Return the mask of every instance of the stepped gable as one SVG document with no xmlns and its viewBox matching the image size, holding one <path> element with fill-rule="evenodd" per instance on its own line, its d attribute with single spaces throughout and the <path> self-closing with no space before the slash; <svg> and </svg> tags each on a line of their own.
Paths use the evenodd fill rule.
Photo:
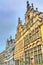
<svg viewBox="0 0 43 65">
<path fill-rule="evenodd" d="M 31 18 L 32 20 L 33 17 L 34 9 L 33 2 L 30 6 L 29 1 L 27 1 L 27 8 L 25 16 L 25 23 L 28 24 Z"/>
<path fill-rule="evenodd" d="M 39 12 L 37 7 L 35 11 L 33 3 L 30 5 L 28 0 L 27 2 L 27 8 L 25 16 L 25 24 L 27 24 L 34 18 L 38 15 L 38 19 L 43 19 L 43 12 Z"/>
</svg>

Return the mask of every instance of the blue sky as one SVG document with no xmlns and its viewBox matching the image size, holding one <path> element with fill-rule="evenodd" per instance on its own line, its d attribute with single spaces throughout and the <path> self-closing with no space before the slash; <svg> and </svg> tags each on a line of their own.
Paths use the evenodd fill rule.
<svg viewBox="0 0 43 65">
<path fill-rule="evenodd" d="M 22 21 L 23 24 L 25 20 L 24 21 L 25 17 L 26 7 L 26 1 L 28 0 L 0 0 L 0 52 L 1 52 L 5 49 L 6 45 L 6 42 L 7 38 L 11 37 L 10 36 L 11 34 L 14 39 L 15 37 L 16 29 L 18 22 L 18 17 L 20 17 Z M 30 4 L 33 3 L 34 3 L 34 8 L 36 8 L 37 7 L 39 11 L 42 11 L 43 13 L 43 0 L 29 0 Z"/>
</svg>

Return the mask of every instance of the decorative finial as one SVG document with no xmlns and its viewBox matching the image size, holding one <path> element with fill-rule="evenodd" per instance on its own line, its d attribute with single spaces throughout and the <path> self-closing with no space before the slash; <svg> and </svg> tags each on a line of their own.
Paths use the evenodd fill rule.
<svg viewBox="0 0 43 65">
<path fill-rule="evenodd" d="M 27 11 L 29 7 L 29 1 L 27 1 Z"/>
<path fill-rule="evenodd" d="M 19 16 L 18 21 L 20 21 L 20 17 Z"/>
<path fill-rule="evenodd" d="M 9 45 L 9 40 L 7 38 L 7 48 Z"/>
<path fill-rule="evenodd" d="M 38 8 L 36 8 L 37 13 L 38 12 Z"/>
<path fill-rule="evenodd" d="M 21 21 L 19 17 L 18 20 L 18 25 L 21 24 Z"/>
<path fill-rule="evenodd" d="M 27 6 L 29 3 L 29 1 L 27 1 Z"/>
<path fill-rule="evenodd" d="M 7 44 L 9 42 L 8 38 L 7 40 Z"/>
<path fill-rule="evenodd" d="M 10 36 L 10 41 L 12 38 L 12 36 Z"/>
<path fill-rule="evenodd" d="M 32 8 L 34 8 L 33 3 L 31 4 L 32 6 Z"/>
</svg>

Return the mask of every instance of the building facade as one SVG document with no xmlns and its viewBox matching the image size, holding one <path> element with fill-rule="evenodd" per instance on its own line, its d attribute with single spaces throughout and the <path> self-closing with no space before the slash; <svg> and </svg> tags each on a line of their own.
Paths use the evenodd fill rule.
<svg viewBox="0 0 43 65">
<path fill-rule="evenodd" d="M 15 65 L 14 58 L 14 38 L 13 40 L 11 36 L 9 40 L 7 40 L 5 52 L 4 63 L 4 65 Z"/>
<path fill-rule="evenodd" d="M 23 26 L 19 17 L 17 29 L 17 32 L 15 38 L 15 57 L 14 55 L 15 59 L 15 65 L 43 65 L 43 12 L 39 12 L 37 8 L 36 9 L 35 11 L 34 9 L 33 2 L 31 6 L 30 5 L 28 1 L 27 2 L 27 10 L 25 16 L 25 22 Z"/>
<path fill-rule="evenodd" d="M 0 65 L 4 65 L 4 63 L 5 51 L 4 51 L 0 53 Z"/>
</svg>

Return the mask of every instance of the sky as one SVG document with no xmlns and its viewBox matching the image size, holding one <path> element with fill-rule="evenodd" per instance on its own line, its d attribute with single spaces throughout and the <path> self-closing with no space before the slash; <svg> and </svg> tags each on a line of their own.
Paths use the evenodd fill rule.
<svg viewBox="0 0 43 65">
<path fill-rule="evenodd" d="M 4 0 L 0 0 L 0 54 L 4 49 L 5 51 L 6 43 L 7 39 L 11 38 L 9 37 L 12 36 L 12 38 L 15 38 L 16 30 L 18 22 L 18 17 L 20 17 L 22 21 L 22 24 L 24 24 L 25 20 L 25 16 L 26 8 L 26 4 L 27 0 Z M 30 6 L 32 2 L 34 4 L 34 8 L 36 8 L 37 7 L 39 11 L 43 12 L 43 0 L 28 0 L 30 2 Z"/>
</svg>

